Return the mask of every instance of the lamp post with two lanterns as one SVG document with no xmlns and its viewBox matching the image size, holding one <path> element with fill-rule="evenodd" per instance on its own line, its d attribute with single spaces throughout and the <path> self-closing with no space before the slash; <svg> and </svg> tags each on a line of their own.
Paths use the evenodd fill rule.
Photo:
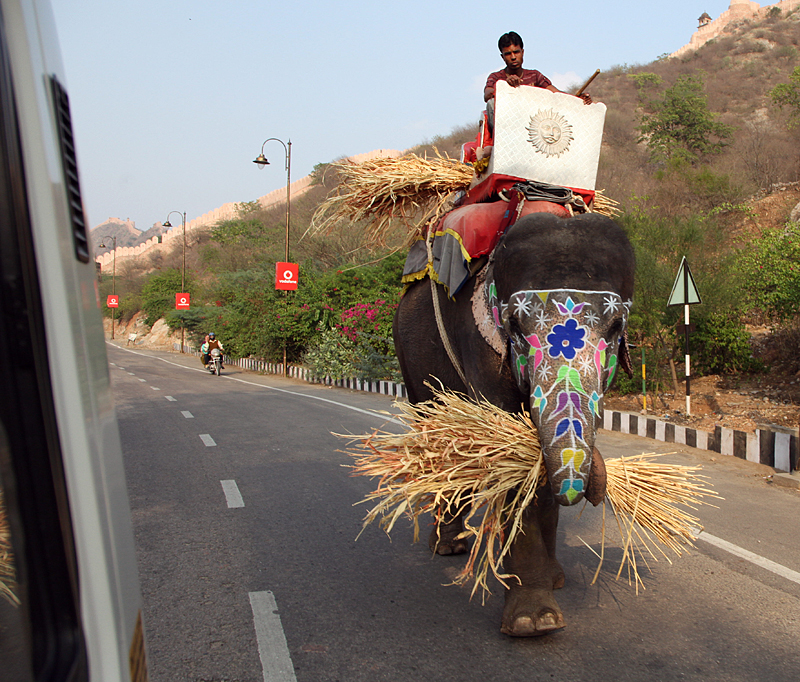
<svg viewBox="0 0 800 682">
<path fill-rule="evenodd" d="M 177 213 L 182 216 L 183 255 L 182 276 L 181 285 L 181 293 L 184 293 L 185 285 L 186 263 L 186 212 L 170 211 L 167 216 L 167 218 L 163 224 L 163 228 L 173 228 L 168 217 L 174 213 Z M 181 345 L 180 352 L 184 354 L 184 345 L 185 327 L 182 323 L 181 330 Z"/>
</svg>

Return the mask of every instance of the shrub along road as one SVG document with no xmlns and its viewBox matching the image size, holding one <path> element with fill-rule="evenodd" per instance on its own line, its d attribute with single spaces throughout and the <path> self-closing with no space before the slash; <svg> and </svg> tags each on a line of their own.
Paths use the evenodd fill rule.
<svg viewBox="0 0 800 682">
<path fill-rule="evenodd" d="M 606 455 L 680 451 L 669 457 L 681 463 L 701 462 L 724 501 L 697 511 L 707 532 L 787 569 L 783 574 L 701 540 L 696 550 L 672 562 L 651 562 L 652 574 L 641 568 L 646 589 L 637 596 L 625 579 L 614 580 L 622 550 L 609 545 L 597 585 L 590 585 L 598 561 L 583 542 L 600 551 L 601 509 L 563 509 L 558 551 L 568 583 L 556 594 L 568 624 L 564 630 L 537 640 L 513 640 L 500 634 L 501 590 L 482 604 L 465 589 L 445 585 L 463 563 L 460 557 L 430 557 L 425 543 L 412 544 L 409 524 L 398 524 L 391 541 L 377 528 L 370 528 L 356 541 L 366 507 L 353 505 L 373 488 L 369 480 L 350 477 L 342 441 L 330 432 L 365 433 L 386 421 L 373 410 L 391 410 L 389 398 L 251 374 L 231 367 L 219 379 L 201 371 L 196 357 L 108 347 L 136 535 L 152 682 L 298 680 L 302 682 L 398 680 L 643 680 L 794 680 L 800 661 L 800 584 L 793 579 L 799 569 L 800 494 L 766 484 L 763 468 L 678 446 L 603 431 L 598 445 Z"/>
</svg>

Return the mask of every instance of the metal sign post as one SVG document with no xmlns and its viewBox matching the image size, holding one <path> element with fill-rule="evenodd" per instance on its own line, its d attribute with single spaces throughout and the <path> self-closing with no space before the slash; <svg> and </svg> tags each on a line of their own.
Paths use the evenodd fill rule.
<svg viewBox="0 0 800 682">
<path fill-rule="evenodd" d="M 686 414 L 691 415 L 690 365 L 689 338 L 690 333 L 694 331 L 694 326 L 690 324 L 690 316 L 689 309 L 691 305 L 702 303 L 687 261 L 685 257 L 683 257 L 667 306 L 684 305 L 684 322 L 679 327 L 679 331 L 684 331 L 685 349 L 686 408 Z"/>
</svg>

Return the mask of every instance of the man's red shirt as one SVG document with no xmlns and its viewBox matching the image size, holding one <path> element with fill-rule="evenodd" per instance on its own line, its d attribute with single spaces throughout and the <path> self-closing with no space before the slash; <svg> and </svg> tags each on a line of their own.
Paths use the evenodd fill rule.
<svg viewBox="0 0 800 682">
<path fill-rule="evenodd" d="M 522 69 L 522 84 L 535 87 L 546 88 L 552 84 L 550 80 L 537 70 Z M 490 74 L 488 78 L 484 89 L 491 87 L 493 90 L 498 80 L 507 80 L 508 75 L 504 69 Z"/>
</svg>

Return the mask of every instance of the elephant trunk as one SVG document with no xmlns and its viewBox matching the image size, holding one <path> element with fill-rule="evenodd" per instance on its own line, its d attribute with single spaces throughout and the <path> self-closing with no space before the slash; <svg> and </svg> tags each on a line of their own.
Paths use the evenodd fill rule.
<svg viewBox="0 0 800 682">
<path fill-rule="evenodd" d="M 514 373 L 519 387 L 530 395 L 531 416 L 538 430 L 550 486 L 557 501 L 564 506 L 580 502 L 589 488 L 596 433 L 595 420 L 600 416 L 600 403 L 605 389 L 612 381 L 618 365 L 618 353 L 626 325 L 630 303 L 611 291 L 553 290 L 516 291 L 506 303 L 497 299 L 496 289 L 489 288 L 497 327 L 505 331 L 509 339 Z"/>
<path fill-rule="evenodd" d="M 595 409 L 590 398 L 575 391 L 566 386 L 556 392 L 554 399 L 548 400 L 542 396 L 542 387 L 537 385 L 532 392 L 531 400 L 532 416 L 537 427 L 549 484 L 558 503 L 564 505 L 571 505 L 580 501 L 588 491 L 595 439 L 594 414 Z"/>
</svg>

